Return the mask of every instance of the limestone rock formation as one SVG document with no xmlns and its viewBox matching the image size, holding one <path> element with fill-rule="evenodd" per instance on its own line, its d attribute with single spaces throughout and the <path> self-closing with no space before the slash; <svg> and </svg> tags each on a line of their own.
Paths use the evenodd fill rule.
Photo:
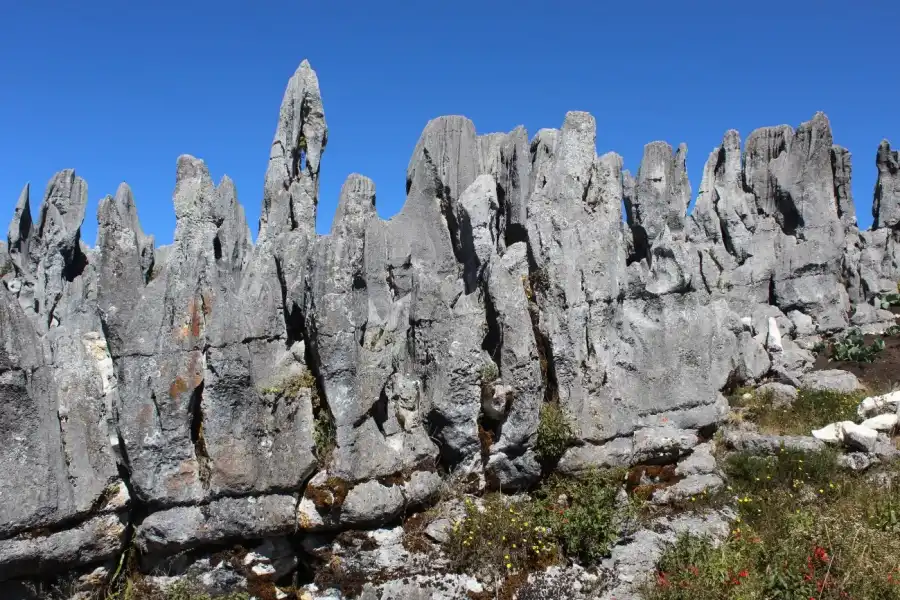
<svg viewBox="0 0 900 600">
<path fill-rule="evenodd" d="M 696 448 L 724 417 L 726 387 L 765 380 L 797 386 L 811 365 L 814 336 L 891 319 L 875 303 L 900 279 L 900 173 L 897 155 L 885 141 L 878 149 L 873 231 L 859 232 L 850 190 L 851 156 L 833 142 L 829 121 L 821 112 L 804 124 L 761 128 L 745 138 L 730 130 L 707 160 L 696 205 L 691 213 L 686 147 L 650 142 L 634 178 L 616 153 L 597 156 L 597 121 L 585 112 L 566 113 L 560 128 L 479 135 L 471 121 L 459 115 L 428 122 L 407 165 L 407 201 L 389 221 L 376 214 L 376 184 L 358 173 L 347 177 L 330 234 L 315 234 L 319 181 L 328 134 L 317 76 L 305 60 L 287 84 L 271 146 L 256 244 L 230 178 L 214 183 L 203 160 L 182 155 L 175 166 L 175 240 L 162 248 L 141 227 L 134 197 L 126 184 L 100 202 L 96 248 L 80 239 L 88 186 L 69 169 L 50 181 L 34 223 L 28 185 L 20 195 L 0 258 L 0 433 L 0 581 L 102 563 L 120 555 L 130 527 L 147 561 L 230 541 L 384 524 L 432 500 L 449 477 L 463 472 L 490 488 L 527 489 L 551 469 L 575 473 L 592 467 L 671 463 L 686 457 L 684 492 L 721 482 Z M 543 406 L 557 406 L 572 430 L 561 456 L 548 456 L 538 443 Z M 734 445 L 772 445 L 772 439 L 741 438 Z"/>
</svg>

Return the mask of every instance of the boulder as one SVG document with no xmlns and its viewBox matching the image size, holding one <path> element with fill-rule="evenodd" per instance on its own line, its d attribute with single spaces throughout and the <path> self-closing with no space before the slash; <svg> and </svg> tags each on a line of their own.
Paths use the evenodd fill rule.
<svg viewBox="0 0 900 600">
<path fill-rule="evenodd" d="M 801 385 L 804 387 L 814 391 L 819 391 L 834 392 L 844 394 L 852 393 L 858 391 L 862 387 L 856 376 L 852 373 L 845 371 L 834 369 L 830 370 L 813 371 L 805 375 L 801 378 Z"/>
</svg>

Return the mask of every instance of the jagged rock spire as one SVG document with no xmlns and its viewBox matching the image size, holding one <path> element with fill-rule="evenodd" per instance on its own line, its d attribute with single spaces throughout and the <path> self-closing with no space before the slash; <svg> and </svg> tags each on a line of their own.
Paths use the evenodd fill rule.
<svg viewBox="0 0 900 600">
<path fill-rule="evenodd" d="M 626 196 L 626 210 L 631 227 L 643 233 L 650 244 L 662 233 L 664 226 L 674 233 L 682 231 L 691 195 L 691 189 L 686 170 L 687 145 L 681 143 L 673 155 L 671 146 L 664 142 L 653 142 L 645 146 L 642 160 L 637 174 L 633 196 Z"/>
<path fill-rule="evenodd" d="M 327 143 L 327 128 L 318 79 L 308 61 L 304 60 L 288 83 L 282 102 L 265 178 L 265 185 L 260 225 L 260 238 L 270 237 L 289 230 L 300 229 L 315 231 L 316 206 L 318 201 L 318 181 L 321 158 Z"/>
<path fill-rule="evenodd" d="M 891 150 L 890 142 L 883 140 L 879 146 L 877 154 L 876 163 L 878 174 L 873 205 L 874 229 L 885 228 L 896 228 L 900 223 L 900 152 Z"/>
</svg>

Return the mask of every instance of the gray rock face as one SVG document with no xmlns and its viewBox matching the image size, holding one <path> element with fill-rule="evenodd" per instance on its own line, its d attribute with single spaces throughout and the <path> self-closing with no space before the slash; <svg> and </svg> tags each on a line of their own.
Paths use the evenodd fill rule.
<svg viewBox="0 0 900 600">
<path fill-rule="evenodd" d="M 316 235 L 319 176 L 329 135 L 317 76 L 305 60 L 287 83 L 269 156 L 256 244 L 230 178 L 214 183 L 204 162 L 188 155 L 177 158 L 173 199 L 177 225 L 172 245 L 158 248 L 141 227 L 133 194 L 125 183 L 99 203 L 96 248 L 80 240 L 88 187 L 71 169 L 53 176 L 33 223 L 28 185 L 20 195 L 0 258 L 0 522 L 0 580 L 22 573 L 103 562 L 121 550 L 123 524 L 133 520 L 140 548 L 157 557 L 234 539 L 287 535 L 297 529 L 339 529 L 387 522 L 408 508 L 431 503 L 445 482 L 434 468 L 458 469 L 504 490 L 529 487 L 553 466 L 535 448 L 544 403 L 559 403 L 575 435 L 555 468 L 573 474 L 595 467 L 678 462 L 687 478 L 675 497 L 718 484 L 698 444 L 725 415 L 724 387 L 767 379 L 844 389 L 822 372 L 809 376 L 812 339 L 853 324 L 878 328 L 892 319 L 876 303 L 900 278 L 900 179 L 897 155 L 885 141 L 878 150 L 874 230 L 859 233 L 850 193 L 851 155 L 833 142 L 829 121 L 821 112 L 795 129 L 785 126 L 761 128 L 745 138 L 730 130 L 707 161 L 695 209 L 688 215 L 687 147 L 648 143 L 635 178 L 613 152 L 598 157 L 596 120 L 588 113 L 568 112 L 561 128 L 480 135 L 464 116 L 442 117 L 427 123 L 407 167 L 407 199 L 399 214 L 385 221 L 375 211 L 375 183 L 360 174 L 347 177 L 330 234 Z M 774 449 L 779 444 L 819 447 L 813 438 L 731 437 L 732 446 Z M 341 509 L 321 515 L 308 482 L 329 486 Z"/>
<path fill-rule="evenodd" d="M 876 162 L 878 173 L 873 207 L 874 229 L 885 228 L 897 228 L 900 223 L 900 153 L 891 150 L 888 140 L 883 140 L 879 147 Z"/>
</svg>

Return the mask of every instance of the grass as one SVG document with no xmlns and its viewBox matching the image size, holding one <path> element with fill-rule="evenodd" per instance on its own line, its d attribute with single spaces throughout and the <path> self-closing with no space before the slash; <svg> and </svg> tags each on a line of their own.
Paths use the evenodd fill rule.
<svg viewBox="0 0 900 600">
<path fill-rule="evenodd" d="M 770 395 L 740 388 L 733 394 L 730 402 L 733 407 L 744 409 L 744 418 L 756 423 L 762 432 L 783 435 L 809 435 L 811 430 L 820 428 L 830 423 L 847 420 L 857 420 L 857 407 L 865 396 L 865 392 L 842 393 L 804 389 L 799 390 L 797 398 L 791 407 L 780 407 L 773 405 Z M 743 399 L 748 392 L 751 398 Z"/>
<path fill-rule="evenodd" d="M 154 587 L 144 582 L 141 577 L 126 579 L 117 591 L 106 596 L 106 600 L 212 600 L 213 596 L 203 591 L 198 584 L 190 580 L 181 580 L 168 587 L 165 591 L 159 591 Z M 250 600 L 251 596 L 248 592 L 233 592 L 223 595 L 216 595 L 215 600 Z"/>
<path fill-rule="evenodd" d="M 643 590 L 646 600 L 781 599 L 900 599 L 900 539 L 896 534 L 900 525 L 900 502 L 897 498 L 898 485 L 880 487 L 862 476 L 838 469 L 834 450 L 810 453 L 784 450 L 774 456 L 758 456 L 739 452 L 726 457 L 724 467 L 728 480 L 727 495 L 737 503 L 738 516 L 729 537 L 718 544 L 707 538 L 685 534 L 667 549 L 658 565 L 657 575 Z"/>
<path fill-rule="evenodd" d="M 557 402 L 549 402 L 541 406 L 536 442 L 534 448 L 537 455 L 543 461 L 552 463 L 558 461 L 575 438 L 575 434 L 571 418 Z"/>
<path fill-rule="evenodd" d="M 607 555 L 612 544 L 619 538 L 623 525 L 631 515 L 630 505 L 623 505 L 616 501 L 622 478 L 620 473 L 594 471 L 577 478 L 553 476 L 529 497 L 521 497 L 516 501 L 497 493 L 487 495 L 480 506 L 469 498 L 465 500 L 465 516 L 454 523 L 444 549 L 456 571 L 471 573 L 476 572 L 494 580 L 524 580 L 520 575 L 561 562 L 564 558 L 577 559 L 583 562 L 593 562 Z"/>
</svg>

